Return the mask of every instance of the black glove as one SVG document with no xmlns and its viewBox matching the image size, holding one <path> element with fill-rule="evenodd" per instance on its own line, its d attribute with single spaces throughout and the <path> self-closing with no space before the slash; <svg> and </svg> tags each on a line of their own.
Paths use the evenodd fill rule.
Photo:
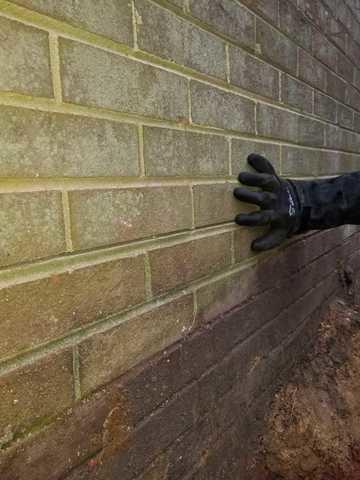
<svg viewBox="0 0 360 480">
<path fill-rule="evenodd" d="M 241 214 L 237 215 L 235 220 L 237 224 L 247 226 L 270 226 L 269 232 L 253 241 L 252 248 L 257 251 L 267 250 L 275 247 L 281 244 L 284 240 L 300 230 L 301 222 L 301 205 L 295 188 L 291 181 L 279 178 L 270 162 L 262 156 L 255 154 L 251 154 L 248 158 L 248 162 L 258 173 L 243 172 L 239 174 L 239 181 L 245 185 L 255 187 L 260 187 L 263 191 L 255 191 L 242 188 L 235 188 L 234 193 L 235 197 L 241 201 L 254 204 L 260 207 L 260 210 L 247 214 Z"/>
<path fill-rule="evenodd" d="M 249 186 L 261 187 L 262 191 L 254 191 L 242 188 L 236 188 L 233 193 L 239 200 L 259 206 L 261 210 L 248 214 L 238 214 L 235 220 L 239 225 L 254 226 L 269 225 L 270 229 L 265 235 L 254 240 L 252 244 L 253 249 L 259 251 L 267 250 L 280 245 L 287 237 L 310 230 L 331 228 L 346 224 L 360 224 L 360 172 L 355 172 L 329 179 L 303 181 L 284 179 L 279 178 L 270 162 L 260 155 L 252 154 L 248 158 L 248 162 L 258 173 L 243 172 L 239 174 L 239 182 Z"/>
</svg>

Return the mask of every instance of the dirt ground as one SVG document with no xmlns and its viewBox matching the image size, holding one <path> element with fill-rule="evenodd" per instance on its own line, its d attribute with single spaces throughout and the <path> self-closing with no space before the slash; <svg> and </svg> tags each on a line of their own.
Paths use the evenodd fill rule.
<svg viewBox="0 0 360 480">
<path fill-rule="evenodd" d="M 331 480 L 338 479 L 345 480 L 360 479 L 360 308 L 350 304 L 348 300 L 337 299 L 332 305 L 321 326 L 315 346 L 303 362 L 296 367 L 291 383 L 284 385 L 275 397 L 267 424 L 266 433 L 263 438 L 263 459 L 269 480 Z"/>
</svg>

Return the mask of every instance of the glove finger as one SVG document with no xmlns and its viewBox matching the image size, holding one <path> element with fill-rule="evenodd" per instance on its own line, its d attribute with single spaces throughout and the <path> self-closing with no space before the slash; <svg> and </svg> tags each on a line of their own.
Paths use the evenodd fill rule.
<svg viewBox="0 0 360 480">
<path fill-rule="evenodd" d="M 261 173 L 266 173 L 274 175 L 276 173 L 275 170 L 270 161 L 269 161 L 264 157 L 258 154 L 254 153 L 250 154 L 247 158 L 248 163 L 256 170 Z"/>
<path fill-rule="evenodd" d="M 287 232 L 282 229 L 274 229 L 266 234 L 258 238 L 253 241 L 251 246 L 253 250 L 258 251 L 265 251 L 276 247 L 280 245 L 287 237 Z"/>
<path fill-rule="evenodd" d="M 236 188 L 234 191 L 234 196 L 239 200 L 248 203 L 254 204 L 259 206 L 265 209 L 270 209 L 271 205 L 276 199 L 276 195 L 268 192 L 262 192 L 252 191 L 247 189 L 241 188 Z"/>
<path fill-rule="evenodd" d="M 279 181 L 276 176 L 270 174 L 264 173 L 259 173 L 241 172 L 238 178 L 240 182 L 244 184 L 249 186 L 260 187 L 266 190 L 272 191 L 276 190 L 279 186 Z"/>
<path fill-rule="evenodd" d="M 236 216 L 235 221 L 238 225 L 247 226 L 264 226 L 268 225 L 275 220 L 279 216 L 272 210 L 263 210 L 256 212 L 252 212 L 248 214 L 240 214 Z"/>
</svg>

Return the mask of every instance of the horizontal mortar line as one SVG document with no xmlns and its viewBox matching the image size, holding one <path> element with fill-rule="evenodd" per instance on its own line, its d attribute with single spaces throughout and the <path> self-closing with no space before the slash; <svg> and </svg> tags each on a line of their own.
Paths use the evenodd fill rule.
<svg viewBox="0 0 360 480">
<path fill-rule="evenodd" d="M 60 105 L 49 99 L 29 97 L 24 95 L 5 92 L 0 92 L 0 105 L 44 111 L 50 113 L 56 113 L 88 117 L 114 121 L 121 123 L 132 123 L 152 128 L 156 127 L 160 128 L 173 129 L 178 131 L 223 136 L 229 136 L 233 138 L 244 139 L 250 139 L 262 142 L 268 142 L 281 145 L 298 145 L 303 148 L 316 149 L 324 149 L 330 151 L 336 151 L 325 147 L 318 147 L 303 145 L 279 139 L 274 139 L 270 137 L 265 137 L 228 130 L 210 126 L 204 126 L 196 124 L 186 125 L 169 120 L 152 119 L 131 114 L 127 114 L 117 111 L 98 108 L 67 103 Z M 311 119 L 315 119 L 326 125 L 332 125 L 336 126 L 342 131 L 347 131 L 360 135 L 357 131 L 345 128 L 324 120 L 320 120 L 316 117 L 301 116 Z M 347 153 L 347 151 L 341 150 L 335 150 L 337 151 Z M 348 153 L 357 153 L 353 152 L 348 151 Z M 293 112 L 282 108 L 286 111 Z"/>
<path fill-rule="evenodd" d="M 6 288 L 46 278 L 50 276 L 73 272 L 88 267 L 92 267 L 104 263 L 139 256 L 156 249 L 169 247 L 188 242 L 232 232 L 240 228 L 233 222 L 212 226 L 200 227 L 195 230 L 190 229 L 185 232 L 170 234 L 117 246 L 99 248 L 81 252 L 75 252 L 71 254 L 67 254 L 49 259 L 20 265 L 11 266 L 0 269 L 0 289 Z"/>
<path fill-rule="evenodd" d="M 32 192 L 58 190 L 62 190 L 70 192 L 88 190 L 101 190 L 112 189 L 117 190 L 124 189 L 185 187 L 201 185 L 226 184 L 234 182 L 233 177 L 178 177 L 174 176 L 169 178 L 165 177 L 98 177 L 93 178 L 89 177 L 56 178 L 44 177 L 31 178 L 13 177 L 0 177 L 0 193 L 19 192 Z"/>
<path fill-rule="evenodd" d="M 35 178 L 27 177 L 0 177 L 0 194 L 23 193 L 31 193 L 55 191 L 62 191 L 68 193 L 86 191 L 126 190 L 166 188 L 188 187 L 235 184 L 237 180 L 237 172 L 232 175 L 224 177 L 122 177 L 74 177 L 70 178 L 64 177 L 57 178 L 45 177 L 39 177 Z M 284 146 L 319 152 L 340 153 L 347 155 L 360 156 L 360 153 L 347 152 L 331 150 L 324 148 L 303 147 L 296 144 L 278 144 Z M 303 179 L 332 177 L 341 173 L 346 173 L 346 171 L 340 171 L 333 174 L 321 175 L 300 175 Z M 270 141 L 265 143 L 269 143 L 273 145 L 278 145 Z"/>
<path fill-rule="evenodd" d="M 135 306 L 76 329 L 61 337 L 47 342 L 37 346 L 37 347 L 14 356 L 3 358 L 0 362 L 0 375 L 6 374 L 14 370 L 39 360 L 56 351 L 72 347 L 81 343 L 96 334 L 101 334 L 121 325 L 137 317 L 152 311 L 188 295 L 193 295 L 194 291 L 215 281 L 220 281 L 240 272 L 253 267 L 259 263 L 261 259 L 268 257 L 270 253 L 266 252 L 245 260 L 235 266 L 230 266 L 224 271 L 211 276 L 207 281 L 206 277 L 189 283 L 184 287 L 155 298 L 150 301 Z"/>
<path fill-rule="evenodd" d="M 70 38 L 115 54 L 121 54 L 132 59 L 179 75 L 184 76 L 188 79 L 194 79 L 198 81 L 207 83 L 206 79 L 210 79 L 210 85 L 214 85 L 225 90 L 251 100 L 255 99 L 261 103 L 278 105 L 284 109 L 284 105 L 277 101 L 253 92 L 248 91 L 240 87 L 232 84 L 230 86 L 226 81 L 216 77 L 212 77 L 188 67 L 179 65 L 159 56 L 140 50 L 135 50 L 127 46 L 106 38 L 66 24 L 73 31 L 83 33 L 83 35 L 80 39 L 78 35 L 74 37 L 68 35 L 63 38 Z M 56 23 L 62 23 L 61 21 L 36 13 L 36 16 L 43 17 Z M 251 55 L 274 68 L 274 65 L 260 57 L 256 57 L 252 51 Z M 28 15 L 33 12 L 21 7 L 12 5 L 17 10 L 24 10 Z M 87 41 L 83 38 L 84 34 L 95 39 Z M 287 110 L 299 113 L 296 109 L 292 110 L 291 105 Z M 9 3 L 5 0 L 0 0 L 0 14 L 2 2 Z M 57 29 L 54 33 L 61 34 Z M 344 102 L 343 106 L 348 106 Z M 277 70 L 281 71 L 278 66 Z M 319 118 L 317 117 L 308 117 L 311 118 Z M 96 40 L 100 42 L 96 44 Z M 303 81 L 306 85 L 310 85 Z M 348 82 L 350 86 L 354 86 Z"/>
<path fill-rule="evenodd" d="M 172 129 L 184 132 L 210 134 L 222 136 L 230 136 L 234 138 L 245 139 L 255 139 L 260 141 L 269 142 L 287 145 L 300 145 L 304 148 L 327 148 L 302 145 L 298 143 L 256 135 L 217 127 L 200 125 L 195 123 L 189 124 L 185 124 L 169 120 L 146 117 L 134 114 L 128 114 L 113 110 L 96 107 L 86 106 L 69 103 L 58 104 L 53 100 L 42 97 L 35 98 L 20 94 L 5 92 L 0 92 L 0 105 L 34 110 L 38 110 L 50 113 L 56 113 L 88 117 L 138 125 L 142 125 L 146 127 L 154 127 Z M 317 121 L 325 125 L 337 126 L 342 131 L 347 131 L 360 136 L 359 132 L 319 118 L 315 116 L 308 116 L 296 110 L 290 110 L 281 105 L 265 103 L 265 104 L 289 113 L 293 113 L 305 118 Z"/>
</svg>

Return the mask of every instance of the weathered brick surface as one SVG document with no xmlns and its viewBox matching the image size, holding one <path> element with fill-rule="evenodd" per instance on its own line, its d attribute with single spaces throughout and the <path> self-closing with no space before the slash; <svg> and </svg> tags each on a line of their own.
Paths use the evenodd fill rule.
<svg viewBox="0 0 360 480">
<path fill-rule="evenodd" d="M 312 57 L 309 53 L 304 50 L 300 48 L 299 51 L 299 78 L 320 90 L 325 91 L 326 85 L 326 78 L 327 72 L 323 65 L 319 61 Z"/>
<path fill-rule="evenodd" d="M 313 34 L 313 30 L 310 24 L 296 7 L 296 6 L 287 0 L 280 0 L 279 3 L 280 25 L 280 29 L 295 40 L 307 50 L 310 50 L 312 44 Z"/>
<path fill-rule="evenodd" d="M 271 66 L 246 53 L 235 47 L 230 47 L 230 79 L 231 83 L 264 96 L 272 98 L 276 100 L 279 98 L 279 72 Z"/>
<path fill-rule="evenodd" d="M 48 356 L 42 360 L 2 375 L 0 382 L 1 404 L 0 409 L 1 413 L 0 427 L 1 445 L 11 443 L 15 436 L 20 435 L 27 428 L 39 428 L 58 413 L 64 410 L 72 404 L 73 398 L 72 359 L 71 351 L 65 351 L 61 353 Z"/>
<path fill-rule="evenodd" d="M 269 255 L 256 255 L 250 248 L 251 241 L 267 229 L 242 229 L 232 223 L 236 214 L 255 209 L 232 198 L 238 172 L 248 168 L 246 157 L 253 151 L 267 156 L 283 176 L 296 177 L 335 175 L 360 168 L 360 74 L 358 69 L 360 24 L 355 0 L 211 0 L 106 0 L 85 6 L 86 2 L 14 0 L 0 6 L 0 225 L 0 324 L 3 334 L 0 343 L 0 417 L 0 478 L 6 480 L 127 480 L 175 480 L 237 478 L 240 471 L 245 480 L 262 476 L 250 468 L 262 419 L 281 371 L 289 369 L 315 336 L 321 310 L 338 286 L 338 271 L 348 260 L 357 271 L 359 233 L 352 226 L 296 237 Z"/>
<path fill-rule="evenodd" d="M 225 43 L 205 31 L 195 27 L 190 23 L 182 19 L 160 7 L 158 7 L 146 0 L 136 0 L 135 5 L 138 14 L 141 18 L 138 30 L 138 42 L 140 48 L 149 52 L 166 58 L 167 59 L 211 75 L 225 79 L 226 75 L 225 48 Z"/>
<path fill-rule="evenodd" d="M 73 223 L 74 248 L 83 249 L 105 245 L 110 245 L 161 234 L 173 232 L 190 228 L 192 216 L 191 212 L 190 191 L 187 187 L 156 187 L 152 188 L 144 188 L 113 190 L 90 190 L 70 192 L 70 205 Z M 180 204 L 183 208 L 178 208 Z"/>
<path fill-rule="evenodd" d="M 13 355 L 59 337 L 71 331 L 102 318 L 143 302 L 145 298 L 145 284 L 144 261 L 143 256 L 139 256 L 121 259 L 83 268 L 75 269 L 70 268 L 66 273 L 55 273 L 42 279 L 7 287 L 0 289 L 0 323 L 3 333 L 0 342 L 0 357 Z"/>
<path fill-rule="evenodd" d="M 251 153 L 257 153 L 265 156 L 270 159 L 277 170 L 280 170 L 280 149 L 279 145 L 269 143 L 252 141 L 253 140 L 243 140 L 233 139 L 232 142 L 231 159 L 232 171 L 234 175 L 238 175 L 241 170 L 248 169 L 247 158 Z"/>
<path fill-rule="evenodd" d="M 41 0 L 15 0 L 15 3 L 66 22 L 70 24 L 104 36 L 116 41 L 132 45 L 133 38 L 132 31 L 132 18 L 131 5 L 126 1 L 108 0 L 87 5 L 66 0 L 62 2 L 54 0 L 47 1 Z"/>
<path fill-rule="evenodd" d="M 266 322 L 283 309 L 283 302 L 291 302 L 292 298 L 282 295 L 283 289 L 281 285 L 256 300 L 258 307 L 253 304 L 246 305 L 243 310 L 217 322 L 211 329 L 211 338 L 207 329 L 166 354 L 162 354 L 128 379 L 124 378 L 123 385 L 115 382 L 106 393 L 100 391 L 94 403 L 80 405 L 75 421 L 79 429 L 84 421 L 89 435 L 81 436 L 82 448 L 92 450 L 88 440 L 93 439 L 92 449 L 100 448 L 103 441 L 103 452 L 73 471 L 67 479 L 110 478 L 119 474 L 123 478 L 150 478 L 168 468 L 183 475 L 193 468 L 200 459 L 203 446 L 207 446 L 209 453 L 216 451 L 212 439 L 215 432 L 217 438 L 226 427 L 244 416 L 238 414 L 243 406 L 275 380 L 279 371 L 297 356 L 315 333 L 311 327 L 311 322 L 316 325 L 316 318 L 307 315 L 314 304 L 336 286 L 336 275 L 319 284 L 319 288 L 313 291 L 310 286 L 316 284 L 333 269 L 334 259 L 332 253 L 328 259 L 324 257 L 322 263 L 311 263 L 303 275 L 296 273 L 292 281 L 294 285 L 310 290 L 308 295 L 302 298 L 291 309 L 291 314 L 284 313 L 276 319 L 277 328 L 271 329 L 271 322 L 260 334 L 237 346 L 239 339 L 247 337 L 249 332 L 259 327 L 255 323 L 260 320 Z M 309 246 L 308 253 L 314 255 L 314 246 L 318 245 L 322 252 L 326 249 L 324 239 L 328 237 L 334 246 L 334 236 L 325 231 L 316 242 L 299 242 L 284 252 L 289 261 L 300 253 L 305 246 Z M 173 371 L 194 373 L 194 365 L 199 365 L 195 358 L 202 360 L 202 365 L 193 378 L 198 378 L 205 369 L 212 368 L 190 388 L 182 389 L 188 380 L 188 375 L 173 375 Z M 48 472 L 48 479 L 56 478 L 46 461 L 33 463 L 30 459 L 30 480 L 37 478 L 36 471 Z M 128 437 L 127 427 L 132 425 L 135 418 L 139 421 L 160 404 L 164 405 Z M 13 451 L 11 456 L 3 456 L 5 471 L 14 474 L 24 470 L 13 469 L 16 456 Z M 28 440 L 23 445 L 18 468 L 23 468 L 22 456 L 34 452 L 35 444 Z M 71 469 L 70 464 L 57 462 L 56 476 Z M 253 361 L 260 351 L 260 359 L 264 358 L 264 346 L 272 353 L 253 367 Z M 57 432 L 53 431 L 37 438 L 37 442 L 56 438 Z M 232 354 L 215 367 L 210 367 L 215 358 L 222 359 L 233 346 Z M 77 466 L 82 460 L 69 453 L 72 467 Z M 284 348 L 277 348 L 279 335 L 286 339 Z M 347 244 L 349 252 L 356 247 L 357 239 Z M 180 389 L 181 393 L 169 402 L 164 401 Z M 183 458 L 176 458 L 176 451 L 188 452 Z M 242 430 L 236 427 L 239 438 L 234 445 L 238 447 Z M 296 296 L 300 293 L 294 288 L 287 290 Z M 283 272 L 288 273 L 286 263 L 282 263 Z M 252 375 L 244 377 L 243 373 L 250 369 Z M 217 420 L 205 425 L 206 418 Z M 265 317 L 256 310 L 262 306 Z M 120 410 L 128 412 L 124 417 L 119 415 Z M 305 264 L 311 259 L 302 255 Z M 92 414 L 98 411 L 99 421 Z M 186 349 L 193 354 L 184 356 Z M 101 436 L 101 424 L 105 430 Z M 5 480 L 12 477 L 4 475 Z M 213 341 L 214 348 L 209 349 Z M 137 405 L 141 408 L 137 414 Z M 265 268 L 262 274 L 267 275 Z"/>
<path fill-rule="evenodd" d="M 144 153 L 146 174 L 150 176 L 223 176 L 227 175 L 229 170 L 228 166 L 229 146 L 225 137 L 172 130 L 146 127 L 144 130 Z"/>
<path fill-rule="evenodd" d="M 327 72 L 327 79 L 326 86 L 327 84 L 326 92 L 331 96 L 343 102 L 345 101 L 346 89 L 346 85 L 344 81 L 339 77 L 331 72 Z"/>
<path fill-rule="evenodd" d="M 214 30 L 232 38 L 236 43 L 243 44 L 254 49 L 255 17 L 247 10 L 243 6 L 232 0 L 214 0 L 210 2 L 207 0 L 190 0 L 190 10 L 193 15 L 208 24 Z"/>
<path fill-rule="evenodd" d="M 203 124 L 226 129 L 235 130 L 246 133 L 254 133 L 255 129 L 255 105 L 252 101 L 224 91 L 196 82 L 191 82 L 192 117 L 194 123 Z"/>
<path fill-rule="evenodd" d="M 335 123 L 337 120 L 337 103 L 334 99 L 319 92 L 315 92 L 314 103 L 314 113 L 324 119 Z"/>
<path fill-rule="evenodd" d="M 354 114 L 353 110 L 346 107 L 340 104 L 338 104 L 338 124 L 342 126 L 351 129 L 353 128 Z"/>
<path fill-rule="evenodd" d="M 63 96 L 66 101 L 116 110 L 148 116 L 172 119 L 183 118 L 188 116 L 187 93 L 187 81 L 181 77 L 160 69 L 131 60 L 116 54 L 71 41 L 62 39 L 60 43 L 62 75 L 63 83 Z M 134 84 L 138 87 L 133 89 Z"/>
<path fill-rule="evenodd" d="M 101 334 L 97 334 L 80 344 L 80 370 L 82 391 L 86 393 L 116 378 L 144 359 L 164 349 L 168 343 L 172 343 L 181 338 L 189 330 L 193 321 L 192 309 L 193 303 L 192 296 L 186 296 L 162 306 L 150 312 L 124 322 L 110 331 Z"/>
<path fill-rule="evenodd" d="M 47 33 L 3 17 L 0 20 L 1 37 L 0 48 L 0 62 L 2 66 L 0 78 L 0 90 L 17 92 L 27 94 L 41 96 L 52 96 L 53 94 L 50 70 L 50 58 Z"/>
<path fill-rule="evenodd" d="M 56 255 L 65 251 L 64 229 L 60 194 L 56 192 L 39 192 L 37 193 L 6 193 L 0 194 L 0 219 L 3 226 L 0 232 L 0 265 L 4 266 Z"/>
<path fill-rule="evenodd" d="M 275 137 L 280 139 L 298 142 L 302 144 L 316 146 L 322 146 L 324 143 L 324 125 L 311 119 L 282 110 L 265 105 L 259 105 L 258 112 L 258 129 L 260 134 L 267 137 L 275 136 Z"/>
<path fill-rule="evenodd" d="M 278 4 L 276 0 L 243 0 L 242 4 L 243 3 L 256 12 L 261 14 L 270 19 L 273 23 L 277 23 L 278 15 Z"/>
<path fill-rule="evenodd" d="M 283 35 L 263 21 L 257 21 L 256 30 L 256 35 L 257 41 L 261 55 L 272 63 L 281 67 L 286 71 L 296 74 L 297 58 L 297 50 L 296 45 Z"/>
<path fill-rule="evenodd" d="M 313 89 L 307 85 L 287 75 L 283 74 L 281 78 L 281 101 L 288 105 L 292 106 L 304 112 L 312 113 L 313 95 Z"/>
<path fill-rule="evenodd" d="M 0 175 L 6 177 L 41 177 L 66 176 L 135 176 L 139 173 L 138 160 L 138 140 L 136 127 L 119 123 L 83 117 L 48 113 L 9 107 L 0 107 Z"/>
<path fill-rule="evenodd" d="M 184 285 L 194 280 L 222 269 L 231 264 L 231 233 L 207 237 L 203 239 L 195 240 L 166 248 L 162 248 L 149 252 L 153 293 L 157 294 L 179 286 Z"/>
<path fill-rule="evenodd" d="M 226 184 L 198 185 L 193 186 L 195 215 L 195 224 L 198 228 L 200 226 L 211 225 L 233 221 L 237 213 L 241 210 L 241 204 L 236 200 L 232 194 L 234 184 L 228 183 Z M 243 204 L 242 208 L 246 208 Z"/>
</svg>

